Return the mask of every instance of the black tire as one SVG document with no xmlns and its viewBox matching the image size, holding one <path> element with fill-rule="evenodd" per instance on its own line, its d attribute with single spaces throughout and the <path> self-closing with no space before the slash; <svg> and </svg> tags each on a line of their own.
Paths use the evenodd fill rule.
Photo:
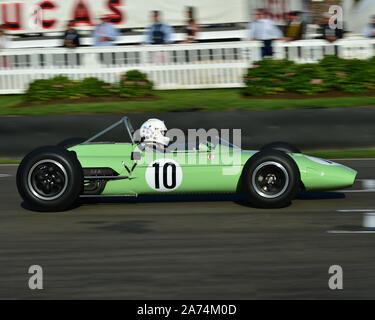
<svg viewBox="0 0 375 320">
<path fill-rule="evenodd" d="M 52 146 L 47 146 L 36 149 L 27 155 L 22 161 L 17 172 L 17 187 L 20 194 L 26 204 L 36 211 L 63 211 L 72 207 L 82 192 L 83 188 L 83 170 L 74 152 L 71 152 L 60 147 Z"/>
<path fill-rule="evenodd" d="M 273 142 L 266 145 L 261 148 L 260 151 L 262 151 L 270 149 L 277 150 L 288 153 L 301 153 L 301 150 L 295 146 L 289 143 L 279 141 L 281 142 Z"/>
<path fill-rule="evenodd" d="M 276 150 L 269 149 L 257 153 L 248 160 L 244 167 L 242 175 L 242 186 L 247 198 L 251 205 L 262 208 L 280 208 L 289 205 L 299 189 L 300 183 L 300 172 L 298 167 L 292 158 L 284 152 Z"/>
<path fill-rule="evenodd" d="M 75 137 L 73 138 L 69 138 L 64 140 L 57 144 L 59 145 L 56 146 L 61 147 L 67 149 L 79 144 L 80 144 L 87 140 L 86 138 Z"/>
</svg>

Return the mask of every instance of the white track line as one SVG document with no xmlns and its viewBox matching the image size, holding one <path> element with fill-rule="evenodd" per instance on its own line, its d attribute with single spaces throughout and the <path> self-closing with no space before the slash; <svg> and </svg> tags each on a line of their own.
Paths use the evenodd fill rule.
<svg viewBox="0 0 375 320">
<path fill-rule="evenodd" d="M 19 166 L 19 164 L 0 164 L 0 167 L 6 167 L 15 166 Z"/>
<path fill-rule="evenodd" d="M 371 193 L 375 192 L 375 179 L 358 179 L 353 183 L 357 184 L 356 183 L 361 185 L 362 189 L 349 189 L 337 190 L 338 192 L 349 193 Z"/>
<path fill-rule="evenodd" d="M 10 177 L 12 175 L 6 174 L 0 174 L 0 178 Z"/>
<path fill-rule="evenodd" d="M 353 231 L 337 230 L 331 230 L 327 231 L 327 233 L 338 234 L 375 234 L 375 231 Z"/>
<path fill-rule="evenodd" d="M 363 190 L 337 190 L 337 192 L 348 193 L 374 193 L 375 191 L 375 189 L 369 189 L 365 190 L 365 189 Z"/>
<path fill-rule="evenodd" d="M 342 210 L 337 210 L 337 212 L 343 212 L 341 213 L 352 212 L 366 212 L 370 213 L 371 212 L 375 212 L 375 209 L 340 209 Z"/>
<path fill-rule="evenodd" d="M 330 230 L 326 232 L 328 233 L 335 234 L 375 234 L 375 230 L 351 230 L 353 231 L 345 230 Z M 375 213 L 375 209 L 342 209 L 340 210 L 336 210 L 336 212 L 346 213 L 350 212 L 351 213 L 357 212 L 364 213 Z"/>
<path fill-rule="evenodd" d="M 361 182 L 362 185 L 364 189 L 374 189 L 375 187 L 375 180 L 373 179 L 358 179 L 357 181 Z"/>
</svg>

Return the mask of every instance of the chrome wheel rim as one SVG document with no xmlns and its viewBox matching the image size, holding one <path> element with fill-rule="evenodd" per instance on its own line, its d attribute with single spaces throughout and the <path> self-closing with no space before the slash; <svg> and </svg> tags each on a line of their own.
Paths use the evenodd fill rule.
<svg viewBox="0 0 375 320">
<path fill-rule="evenodd" d="M 282 195 L 286 190 L 289 184 L 289 175 L 287 171 L 284 166 L 279 163 L 272 161 L 267 161 L 257 166 L 254 171 L 252 177 L 252 184 L 256 192 L 261 196 L 268 199 L 273 199 L 278 197 Z"/>
<path fill-rule="evenodd" d="M 62 164 L 54 160 L 48 159 L 37 162 L 30 170 L 28 176 L 28 186 L 32 194 L 36 197 L 41 200 L 47 201 L 51 201 L 57 199 L 63 195 L 67 187 L 68 183 L 68 178 L 67 173 L 65 169 Z"/>
</svg>

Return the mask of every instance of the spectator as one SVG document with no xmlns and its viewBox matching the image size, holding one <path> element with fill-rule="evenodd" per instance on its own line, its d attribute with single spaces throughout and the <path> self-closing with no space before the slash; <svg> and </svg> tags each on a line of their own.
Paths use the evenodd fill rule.
<svg viewBox="0 0 375 320">
<path fill-rule="evenodd" d="M 187 25 L 185 29 L 186 30 L 187 38 L 186 40 L 181 42 L 182 43 L 189 43 L 196 42 L 197 35 L 200 29 L 200 28 L 195 19 L 195 11 L 194 7 L 188 7 L 187 10 L 187 15 L 188 21 Z"/>
<path fill-rule="evenodd" d="M 285 32 L 285 40 L 287 41 L 291 41 L 302 40 L 305 32 L 305 28 L 306 26 L 302 19 L 300 11 L 291 11 L 289 14 L 289 21 L 286 27 Z"/>
<path fill-rule="evenodd" d="M 370 22 L 365 28 L 363 33 L 365 37 L 370 38 L 375 38 L 375 15 L 373 15 Z"/>
<path fill-rule="evenodd" d="M 327 12 L 323 14 L 323 23 L 321 26 L 322 39 L 324 39 L 332 43 L 333 42 L 337 41 L 338 39 L 342 39 L 343 37 L 344 32 L 342 28 L 341 28 L 330 26 L 331 15 Z"/>
<path fill-rule="evenodd" d="M 159 11 L 154 11 L 152 12 L 153 24 L 146 30 L 145 35 L 144 43 L 149 44 L 167 44 L 172 43 L 172 39 L 173 29 L 172 27 L 166 24 L 161 22 L 160 18 L 160 14 Z"/>
<path fill-rule="evenodd" d="M 79 35 L 77 31 L 74 27 L 74 20 L 72 20 L 68 22 L 66 32 L 65 30 L 64 37 L 64 42 L 63 46 L 67 48 L 75 48 L 80 46 L 80 39 Z"/>
<path fill-rule="evenodd" d="M 9 48 L 9 42 L 7 37 L 5 33 L 5 25 L 0 25 L 0 51 L 3 49 Z M 6 56 L 4 56 L 0 58 L 0 69 L 9 67 L 8 66 L 8 57 Z"/>
<path fill-rule="evenodd" d="M 4 49 L 8 48 L 9 42 L 7 37 L 5 33 L 5 25 L 0 25 L 0 49 Z"/>
<path fill-rule="evenodd" d="M 116 40 L 118 36 L 118 32 L 116 28 L 110 23 L 108 15 L 102 15 L 101 18 L 101 22 L 94 30 L 93 36 L 94 40 L 94 46 L 110 46 L 114 45 Z"/>
<path fill-rule="evenodd" d="M 248 38 L 251 40 L 258 40 L 263 41 L 264 45 L 262 49 L 262 57 L 271 56 L 273 55 L 273 51 L 272 44 L 273 40 L 280 39 L 283 37 L 281 30 L 275 25 L 273 21 L 266 17 L 266 13 L 264 9 L 257 9 L 256 14 L 255 21 L 250 23 L 249 24 L 249 34 Z"/>
</svg>

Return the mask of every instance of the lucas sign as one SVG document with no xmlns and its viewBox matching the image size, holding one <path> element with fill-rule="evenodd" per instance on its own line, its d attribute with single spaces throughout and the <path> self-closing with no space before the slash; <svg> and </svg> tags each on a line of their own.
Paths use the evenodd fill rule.
<svg viewBox="0 0 375 320">
<path fill-rule="evenodd" d="M 186 25 L 186 6 L 192 6 L 196 8 L 196 18 L 199 23 L 204 24 L 231 23 L 246 22 L 249 18 L 247 0 L 233 0 L 229 2 L 224 0 L 100 0 L 0 0 L 0 24 L 5 24 L 7 29 L 14 33 L 23 33 L 61 31 L 65 29 L 67 21 L 75 20 L 75 24 L 78 29 L 90 29 L 99 22 L 99 16 L 108 15 L 112 23 L 119 28 L 143 28 L 150 24 L 151 20 L 150 11 L 155 10 L 162 11 L 162 19 L 169 24 L 176 26 Z"/>
</svg>

